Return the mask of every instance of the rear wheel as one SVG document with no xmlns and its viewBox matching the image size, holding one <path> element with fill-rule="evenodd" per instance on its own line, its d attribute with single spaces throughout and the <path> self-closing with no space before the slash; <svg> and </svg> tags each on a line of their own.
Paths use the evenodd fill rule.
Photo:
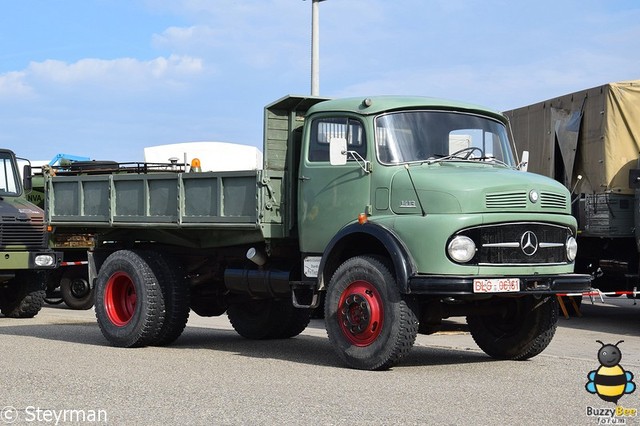
<svg viewBox="0 0 640 426">
<path fill-rule="evenodd" d="M 498 299 L 489 303 L 494 303 L 498 314 L 486 316 L 476 315 L 467 316 L 467 321 L 471 335 L 478 346 L 486 353 L 492 357 L 499 359 L 524 360 L 535 356 L 542 352 L 550 343 L 555 333 L 558 319 L 558 303 L 555 296 L 548 296 L 541 298 L 528 296 L 519 298 Z"/>
<path fill-rule="evenodd" d="M 96 284 L 95 310 L 99 326 L 104 336 L 112 345 L 122 347 L 134 347 L 152 344 L 157 340 L 164 323 L 165 315 L 165 307 L 162 292 L 156 274 L 145 259 L 137 252 L 128 250 L 121 250 L 109 255 L 100 269 Z"/>
<path fill-rule="evenodd" d="M 157 252 L 143 252 L 142 256 L 151 268 L 159 282 L 163 297 L 165 309 L 164 321 L 162 325 L 158 336 L 156 340 L 149 343 L 156 345 L 168 345 L 177 339 L 182 333 L 188 320 L 189 314 L 190 290 L 184 278 L 184 274 L 181 265 L 169 258 Z"/>
<path fill-rule="evenodd" d="M 264 300 L 251 300 L 244 303 L 229 305 L 227 313 L 229 319 L 236 332 L 247 339 L 281 339 L 294 337 L 302 332 L 310 322 L 310 309 L 300 309 L 293 307 L 291 299 L 280 300 L 266 299 Z"/>
<path fill-rule="evenodd" d="M 399 293 L 395 278 L 388 267 L 379 259 L 368 256 L 358 256 L 345 261 L 335 272 L 328 286 L 325 303 L 325 320 L 329 340 L 340 358 L 352 367 L 367 370 L 380 370 L 389 368 L 398 363 L 412 349 L 418 330 L 418 321 L 413 309 Z"/>
<path fill-rule="evenodd" d="M 18 318 L 32 318 L 40 311 L 44 303 L 46 283 L 46 272 L 36 271 L 18 271 L 13 279 L 9 280 L 0 291 L 0 310 L 5 317 Z"/>
<path fill-rule="evenodd" d="M 60 292 L 62 299 L 68 307 L 77 310 L 88 310 L 94 305 L 94 297 L 93 290 L 89 284 L 88 271 L 86 267 L 71 266 L 66 268 L 60 281 Z"/>
</svg>

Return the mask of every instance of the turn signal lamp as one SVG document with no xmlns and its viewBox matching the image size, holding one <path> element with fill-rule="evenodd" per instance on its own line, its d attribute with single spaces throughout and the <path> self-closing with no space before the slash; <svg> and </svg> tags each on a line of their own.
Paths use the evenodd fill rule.
<svg viewBox="0 0 640 426">
<path fill-rule="evenodd" d="M 368 218 L 366 214 L 364 213 L 360 213 L 358 216 L 358 223 L 362 225 L 368 222 Z"/>
</svg>

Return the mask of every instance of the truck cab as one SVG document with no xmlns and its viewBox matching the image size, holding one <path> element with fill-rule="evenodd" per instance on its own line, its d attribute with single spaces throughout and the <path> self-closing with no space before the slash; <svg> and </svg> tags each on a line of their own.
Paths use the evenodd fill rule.
<svg viewBox="0 0 640 426">
<path fill-rule="evenodd" d="M 23 196 L 25 186 L 29 191 L 31 174 L 29 166 L 25 166 L 24 178 L 21 180 L 15 155 L 11 150 L 0 149 L 0 310 L 6 317 L 34 317 L 43 305 L 48 272 L 58 266 L 61 260 L 60 254 L 48 249 L 48 237 L 43 210 L 26 200 Z"/>
<path fill-rule="evenodd" d="M 385 331 L 385 317 L 406 317 L 425 333 L 436 331 L 445 317 L 465 314 L 475 341 L 488 353 L 500 358 L 529 358 L 543 349 L 555 330 L 556 294 L 587 291 L 590 277 L 573 273 L 576 250 L 576 222 L 571 214 L 569 193 L 564 186 L 550 179 L 518 170 L 503 115 L 474 105 L 420 97 L 378 97 L 318 102 L 306 112 L 298 179 L 298 226 L 300 249 L 303 254 L 305 278 L 317 278 L 316 289 L 326 291 L 326 313 L 329 336 L 338 347 L 359 347 L 364 354 Z M 347 363 L 359 365 L 362 361 L 346 349 L 340 352 Z M 385 354 L 378 358 L 376 368 L 398 355 Z M 533 322 L 538 328 L 536 339 L 528 340 Z M 396 342 L 413 339 L 410 333 L 395 336 Z M 399 300 L 395 309 L 387 305 L 392 297 Z M 399 295 L 388 296 L 388 285 Z M 379 285 L 385 276 L 392 282 Z"/>
</svg>

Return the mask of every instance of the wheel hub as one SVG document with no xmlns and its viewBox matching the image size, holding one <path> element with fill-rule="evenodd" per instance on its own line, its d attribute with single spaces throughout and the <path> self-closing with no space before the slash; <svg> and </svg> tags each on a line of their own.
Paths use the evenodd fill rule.
<svg viewBox="0 0 640 426">
<path fill-rule="evenodd" d="M 89 293 L 90 289 L 87 281 L 79 278 L 78 279 L 74 279 L 71 283 L 70 289 L 73 296 L 77 298 L 81 298 L 85 296 Z"/>
<path fill-rule="evenodd" d="M 353 294 L 345 299 L 341 309 L 341 316 L 343 320 L 343 324 L 352 334 L 356 335 L 362 333 L 367 327 L 371 318 L 371 309 L 366 299 L 361 294 Z"/>
<path fill-rule="evenodd" d="M 108 280 L 106 285 L 104 301 L 107 315 L 113 324 L 119 327 L 125 326 L 133 318 L 137 301 L 137 297 L 133 281 L 129 275 L 123 272 L 115 272 Z"/>
</svg>

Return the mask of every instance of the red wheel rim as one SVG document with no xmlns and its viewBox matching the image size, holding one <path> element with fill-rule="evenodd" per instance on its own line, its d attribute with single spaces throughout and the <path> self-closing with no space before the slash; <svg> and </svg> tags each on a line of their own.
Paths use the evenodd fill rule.
<svg viewBox="0 0 640 426">
<path fill-rule="evenodd" d="M 129 275 L 123 272 L 115 272 L 108 280 L 106 286 L 104 299 L 107 316 L 114 325 L 121 327 L 126 325 L 132 318 L 134 314 L 137 298 L 134 282 Z"/>
<path fill-rule="evenodd" d="M 382 299 L 376 289 L 371 283 L 364 281 L 357 281 L 350 284 L 342 294 L 338 306 L 338 320 L 342 331 L 344 335 L 353 345 L 362 347 L 370 345 L 376 340 L 380 333 L 383 325 L 384 313 Z"/>
</svg>

